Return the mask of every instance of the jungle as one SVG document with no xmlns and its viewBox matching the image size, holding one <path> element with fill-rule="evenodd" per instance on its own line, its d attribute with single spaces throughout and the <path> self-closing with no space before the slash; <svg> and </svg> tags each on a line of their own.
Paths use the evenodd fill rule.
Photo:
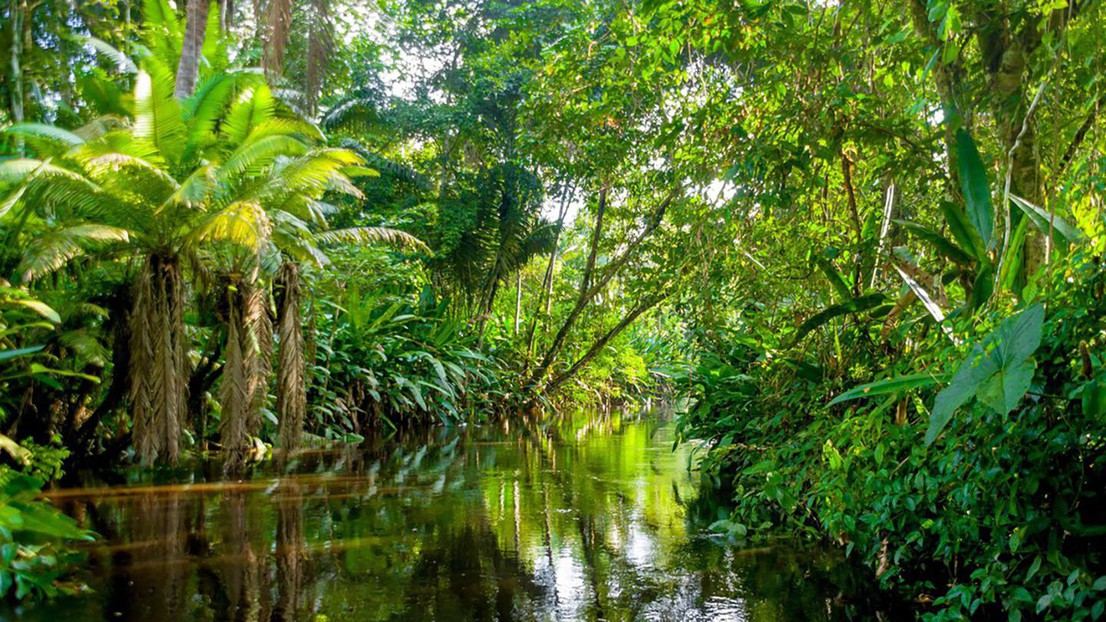
<svg viewBox="0 0 1106 622">
<path fill-rule="evenodd" d="M 79 620 L 1106 620 L 1106 189 L 1106 9 L 1100 0 L 5 0 L 0 6 L 0 620 Z"/>
</svg>

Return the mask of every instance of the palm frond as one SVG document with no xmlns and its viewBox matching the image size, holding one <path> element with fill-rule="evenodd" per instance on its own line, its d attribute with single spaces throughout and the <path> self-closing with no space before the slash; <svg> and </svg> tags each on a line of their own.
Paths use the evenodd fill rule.
<svg viewBox="0 0 1106 622">
<path fill-rule="evenodd" d="M 432 189 L 433 185 L 432 181 L 410 166 L 386 158 L 368 149 L 358 141 L 351 139 L 345 139 L 340 142 L 342 147 L 350 150 L 361 156 L 365 164 L 380 173 L 410 184 L 423 191 Z"/>
<path fill-rule="evenodd" d="M 73 132 L 51 125 L 39 123 L 19 123 L 5 129 L 2 134 L 18 136 L 28 142 L 33 142 L 37 152 L 50 155 L 58 155 L 85 142 L 83 138 Z"/>
<path fill-rule="evenodd" d="M 240 83 L 251 74 L 241 71 L 232 71 L 222 73 L 204 81 L 196 89 L 194 94 L 182 101 L 182 111 L 188 127 L 190 145 L 202 144 L 212 137 L 218 122 L 226 112 L 231 99 Z"/>
<path fill-rule="evenodd" d="M 275 117 L 263 121 L 254 126 L 244 142 L 259 140 L 266 137 L 278 135 L 292 136 L 300 139 L 306 143 L 325 143 L 326 137 L 316 125 L 299 118 Z"/>
<path fill-rule="evenodd" d="M 176 193 L 171 197 L 171 201 L 185 205 L 192 206 L 199 205 L 209 198 L 214 191 L 218 183 L 217 174 L 217 166 L 213 164 L 208 164 L 194 170 L 180 185 Z"/>
<path fill-rule="evenodd" d="M 127 242 L 129 238 L 129 232 L 123 229 L 108 226 L 92 224 L 81 224 L 49 232 L 39 237 L 34 244 L 29 246 L 18 268 L 22 281 L 28 282 L 58 270 L 74 258 L 84 254 L 89 247 L 98 243 Z"/>
<path fill-rule="evenodd" d="M 119 194 L 137 194 L 147 201 L 159 203 L 178 191 L 180 185 L 165 170 L 143 159 L 120 153 L 107 153 L 88 160 L 86 164 L 90 178 L 104 188 L 115 188 Z"/>
<path fill-rule="evenodd" d="M 379 124 L 381 119 L 375 100 L 366 97 L 354 96 L 345 99 L 333 106 L 323 114 L 320 125 L 327 130 L 343 129 L 360 130 Z"/>
<path fill-rule="evenodd" d="M 260 251 L 270 237 L 271 223 L 268 215 L 260 204 L 254 201 L 235 201 L 225 208 L 209 215 L 198 224 L 188 236 L 192 242 L 225 242 L 244 247 L 256 252 Z"/>
<path fill-rule="evenodd" d="M 342 149 L 324 149 L 312 151 L 300 157 L 291 159 L 279 166 L 274 172 L 274 182 L 267 193 L 270 197 L 286 197 L 283 205 L 303 204 L 304 198 L 308 200 L 320 197 L 328 191 L 359 198 L 364 195 L 350 180 L 344 171 L 352 165 L 360 162 L 360 158 L 352 152 Z"/>
<path fill-rule="evenodd" d="M 16 158 L 0 162 L 0 186 L 6 186 L 25 183 L 39 175 L 71 176 L 77 178 L 81 178 L 78 174 L 53 164 L 48 160 L 44 160 L 25 158 Z"/>
<path fill-rule="evenodd" d="M 221 129 L 226 140 L 233 145 L 238 145 L 245 141 L 255 127 L 270 119 L 275 115 L 276 103 L 269 88 L 262 84 L 250 89 L 245 90 L 231 108 L 223 122 Z"/>
<path fill-rule="evenodd" d="M 266 137 L 256 141 L 252 141 L 234 153 L 220 168 L 219 177 L 221 181 L 226 182 L 257 174 L 263 169 L 271 165 L 275 159 L 282 156 L 293 157 L 305 154 L 308 148 L 298 139 L 283 135 L 275 135 Z"/>
<path fill-rule="evenodd" d="M 174 83 L 171 74 L 158 67 L 153 74 L 141 70 L 136 78 L 135 95 L 135 115 L 134 134 L 137 139 L 149 141 L 168 162 L 173 163 L 178 162 L 184 147 L 185 131 L 180 105 L 174 94 Z"/>
<path fill-rule="evenodd" d="M 133 60 L 125 53 L 103 40 L 94 36 L 87 36 L 79 38 L 101 55 L 113 62 L 120 73 L 132 74 L 137 73 L 138 69 Z"/>
<path fill-rule="evenodd" d="M 354 244 L 383 244 L 400 248 L 430 253 L 429 247 L 415 236 L 399 230 L 385 227 L 353 227 L 327 231 L 316 234 L 316 241 L 321 245 L 325 245 L 341 243 Z"/>
<path fill-rule="evenodd" d="M 167 0 L 143 0 L 144 41 L 149 44 L 148 56 L 156 58 L 168 65 L 175 65 L 178 61 L 183 42 L 183 25 L 181 19 Z"/>
</svg>

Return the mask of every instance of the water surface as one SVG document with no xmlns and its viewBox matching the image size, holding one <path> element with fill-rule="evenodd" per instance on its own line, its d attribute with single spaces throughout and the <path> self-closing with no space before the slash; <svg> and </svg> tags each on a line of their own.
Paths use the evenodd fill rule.
<svg viewBox="0 0 1106 622">
<path fill-rule="evenodd" d="M 377 442 L 340 452 L 308 452 L 284 464 L 268 460 L 244 480 L 225 481 L 211 463 L 171 472 L 83 475 L 82 487 L 52 491 L 54 502 L 104 538 L 87 547 L 89 568 L 82 576 L 92 593 L 1 615 L 53 622 L 87 620 L 314 620 L 320 622 L 394 620 L 834 620 L 874 618 L 877 613 L 858 595 L 872 591 L 833 551 L 785 546 L 745 546 L 710 535 L 707 526 L 726 512 L 697 486 L 698 476 L 688 469 L 692 448 L 685 445 L 674 451 L 672 424 L 656 417 L 608 417 L 596 422 L 583 415 L 542 432 L 488 427 L 431 431 L 413 438 Z"/>
</svg>

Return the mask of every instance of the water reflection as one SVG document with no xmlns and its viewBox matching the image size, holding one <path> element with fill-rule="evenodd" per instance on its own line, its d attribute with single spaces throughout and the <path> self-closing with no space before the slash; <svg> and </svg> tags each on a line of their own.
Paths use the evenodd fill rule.
<svg viewBox="0 0 1106 622">
<path fill-rule="evenodd" d="M 722 511 L 696 490 L 696 477 L 687 471 L 688 447 L 672 452 L 671 424 L 651 417 L 633 421 L 615 416 L 596 423 L 583 415 L 545 432 L 478 429 L 433 432 L 405 442 L 380 442 L 367 449 L 337 453 L 308 453 L 264 466 L 247 481 L 221 481 L 210 464 L 163 481 L 131 471 L 109 488 L 103 480 L 88 477 L 84 487 L 53 492 L 54 501 L 106 537 L 89 548 L 91 595 L 59 601 L 20 612 L 25 619 L 198 620 L 828 620 L 877 617 L 880 613 L 852 596 L 867 588 L 830 552 L 778 548 L 740 549 L 703 534 L 703 528 Z"/>
</svg>

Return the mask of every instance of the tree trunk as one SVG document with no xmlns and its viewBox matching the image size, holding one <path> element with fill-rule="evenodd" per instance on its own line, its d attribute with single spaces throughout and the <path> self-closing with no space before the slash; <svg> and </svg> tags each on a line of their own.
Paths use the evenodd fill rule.
<svg viewBox="0 0 1106 622">
<path fill-rule="evenodd" d="M 521 316 L 522 289 L 522 273 L 521 268 L 517 271 L 516 280 L 516 300 L 514 318 L 514 335 L 517 339 L 518 335 L 519 337 Z"/>
<path fill-rule="evenodd" d="M 133 416 L 133 445 L 143 464 L 149 465 L 159 459 L 175 465 L 180 457 L 181 432 L 186 414 L 188 365 L 184 318 L 184 285 L 178 257 L 151 254 L 145 261 L 137 276 L 130 316 L 130 394 Z"/>
<path fill-rule="evenodd" d="M 279 422 L 278 440 L 281 449 L 290 450 L 299 447 L 306 413 L 306 367 L 305 348 L 300 306 L 301 294 L 299 268 L 294 262 L 286 261 L 281 267 L 279 279 L 282 289 L 278 302 L 278 339 L 279 343 L 277 393 L 277 407 Z"/>
<path fill-rule="evenodd" d="M 599 196 L 599 208 L 596 221 L 596 231 L 593 235 L 588 258 L 576 303 L 554 338 L 537 369 L 530 377 L 526 385 L 529 391 L 535 391 L 555 360 L 574 325 L 587 306 L 609 283 L 636 252 L 640 246 L 662 223 L 667 209 L 675 197 L 675 191 L 667 196 L 653 212 L 644 228 L 623 250 L 621 254 L 607 264 L 601 276 L 593 281 L 595 277 L 594 271 L 602 229 L 602 222 L 606 201 L 605 189 Z"/>
<path fill-rule="evenodd" d="M 15 123 L 20 123 L 24 121 L 23 77 L 22 65 L 23 45 L 24 39 L 23 35 L 24 21 L 27 17 L 27 8 L 25 0 L 13 0 L 10 4 L 10 13 L 12 32 L 10 50 L 10 74 L 9 78 L 10 108 L 10 122 Z M 17 151 L 22 152 L 22 140 L 18 138 Z"/>
<path fill-rule="evenodd" d="M 186 25 L 182 49 L 176 76 L 175 89 L 175 95 L 179 98 L 184 98 L 193 94 L 198 77 L 206 35 L 210 0 L 188 0 L 186 12 Z"/>
<path fill-rule="evenodd" d="M 582 369 L 586 365 L 614 338 L 618 335 L 641 315 L 658 304 L 667 297 L 667 294 L 660 294 L 647 299 L 636 306 L 616 325 L 592 344 L 588 351 L 567 370 L 550 381 L 546 387 L 546 391 L 553 392 Z"/>
<path fill-rule="evenodd" d="M 574 192 L 574 187 L 563 192 L 558 213 L 557 228 L 550 256 L 544 276 L 541 290 L 544 301 L 539 297 L 538 306 L 544 305 L 544 314 L 547 319 L 550 315 L 552 308 L 553 278 L 556 261 L 558 254 L 560 238 L 563 231 L 564 221 L 569 200 Z M 534 313 L 531 319 L 528 331 L 528 338 L 526 365 L 528 367 L 535 345 L 536 331 L 538 319 L 538 314 Z"/>
<path fill-rule="evenodd" d="M 593 295 L 589 295 L 591 280 L 598 254 L 599 245 L 601 238 L 606 206 L 607 190 L 605 186 L 600 192 L 598 199 L 595 224 L 593 230 L 587 259 L 576 303 L 554 338 L 537 369 L 533 373 L 528 383 L 530 389 L 536 389 L 555 359 L 576 320 L 590 301 Z"/>
<path fill-rule="evenodd" d="M 224 470 L 229 473 L 237 472 L 244 465 L 252 446 L 251 439 L 259 432 L 261 424 L 261 412 L 267 388 L 263 359 L 264 323 L 263 291 L 257 285 L 255 276 L 234 283 L 234 288 L 228 288 L 227 340 L 220 397 L 221 406 L 220 439 L 225 459 Z"/>
</svg>

